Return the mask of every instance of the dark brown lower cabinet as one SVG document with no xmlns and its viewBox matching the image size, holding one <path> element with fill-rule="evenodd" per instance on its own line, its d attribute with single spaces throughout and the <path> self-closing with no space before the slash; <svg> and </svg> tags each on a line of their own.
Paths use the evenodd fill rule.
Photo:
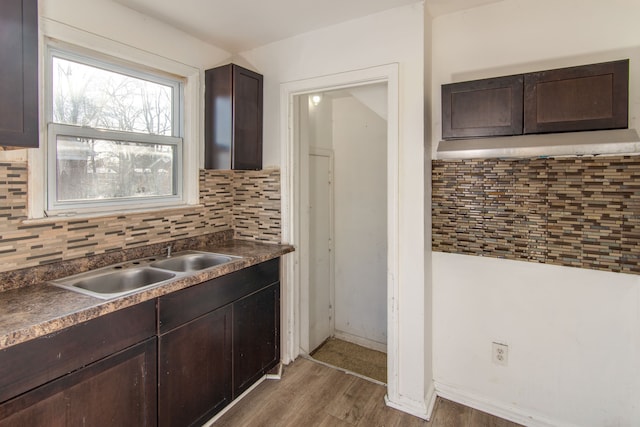
<svg viewBox="0 0 640 427">
<path fill-rule="evenodd" d="M 0 426 L 54 426 L 155 426 L 157 422 L 157 362 L 156 307 L 155 301 L 147 301 L 137 305 L 119 310 L 56 332 L 0 351 Z"/>
<path fill-rule="evenodd" d="M 279 311 L 280 291 L 278 282 L 264 289 L 233 303 L 233 381 L 234 385 L 233 398 L 237 397 L 271 369 L 278 364 L 280 359 L 279 342 L 279 323 L 280 315 Z"/>
<path fill-rule="evenodd" d="M 159 340 L 159 389 L 158 393 L 159 425 L 171 427 L 200 425 L 208 420 L 280 362 L 279 341 L 280 311 L 279 260 L 275 259 L 158 298 Z"/>
<path fill-rule="evenodd" d="M 156 338 L 154 337 L 32 390 L 0 405 L 0 426 L 45 426 L 49 427 L 70 426 L 155 426 L 157 418 L 156 386 Z"/>
<path fill-rule="evenodd" d="M 167 295 L 132 306 L 0 351 L 0 427 L 19 426 L 53 427 L 64 426 L 184 426 L 201 425 L 227 405 L 280 362 L 280 300 L 279 259 L 273 259 Z"/>
<path fill-rule="evenodd" d="M 231 374 L 232 370 L 231 357 L 231 307 L 227 306 L 210 312 L 159 337 L 159 388 L 158 392 L 159 408 L 159 426 L 187 426 L 201 424 L 214 415 L 231 401 Z"/>
</svg>

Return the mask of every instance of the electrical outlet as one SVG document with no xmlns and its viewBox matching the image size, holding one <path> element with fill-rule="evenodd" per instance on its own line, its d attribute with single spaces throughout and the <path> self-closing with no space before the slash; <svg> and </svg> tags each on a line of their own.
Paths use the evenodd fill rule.
<svg viewBox="0 0 640 427">
<path fill-rule="evenodd" d="M 492 345 L 492 362 L 497 365 L 506 366 L 508 365 L 508 345 L 503 343 L 493 342 Z"/>
</svg>

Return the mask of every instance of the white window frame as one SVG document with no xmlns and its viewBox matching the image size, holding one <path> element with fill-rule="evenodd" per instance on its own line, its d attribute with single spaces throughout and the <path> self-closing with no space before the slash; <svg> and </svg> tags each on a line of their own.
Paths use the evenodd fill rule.
<svg viewBox="0 0 640 427">
<path fill-rule="evenodd" d="M 72 47 L 60 47 L 52 42 L 47 49 L 46 99 L 47 123 L 47 162 L 46 166 L 47 184 L 45 211 L 48 216 L 78 212 L 113 211 L 133 208 L 151 208 L 164 205 L 178 205 L 183 203 L 182 178 L 183 173 L 182 156 L 182 82 L 178 79 L 168 79 L 156 73 L 142 71 L 139 66 L 123 63 L 119 60 L 105 57 L 97 53 L 81 52 Z M 138 132 L 126 132 L 57 123 L 53 122 L 53 57 L 71 61 L 112 72 L 172 87 L 172 136 L 151 135 Z M 166 196 L 128 197 L 116 199 L 105 199 L 77 201 L 57 201 L 57 136 L 83 137 L 96 139 L 119 140 L 130 142 L 171 145 L 177 149 L 174 161 L 174 194 Z"/>
<path fill-rule="evenodd" d="M 202 100 L 203 72 L 199 68 L 183 63 L 128 45 L 43 17 L 40 21 L 40 52 L 45 53 L 39 58 L 40 80 L 40 149 L 28 150 L 29 177 L 28 182 L 28 217 L 31 221 L 48 217 L 77 217 L 110 216 L 124 213 L 164 209 L 188 208 L 199 204 L 199 169 L 202 163 L 203 131 L 201 127 L 203 112 Z M 48 58 L 48 50 L 50 46 L 100 55 L 128 64 L 138 65 L 141 70 L 152 70 L 183 81 L 181 123 L 182 140 L 181 177 L 182 198 L 174 201 L 151 202 L 143 206 L 138 203 L 130 207 L 113 205 L 90 209 L 74 209 L 66 211 L 47 211 L 47 186 L 46 171 L 49 134 L 48 130 L 47 91 L 50 86 L 47 80 L 50 73 L 47 68 Z"/>
<path fill-rule="evenodd" d="M 182 204 L 182 178 L 183 172 L 182 163 L 182 137 L 154 136 L 150 137 L 143 134 L 135 133 L 102 130 L 98 129 L 53 123 L 49 123 L 47 129 L 48 136 L 47 151 L 47 207 L 46 211 L 48 215 L 65 214 L 72 212 L 86 212 L 122 209 L 129 209 L 133 206 L 140 208 L 150 208 L 171 205 Z M 104 199 L 80 201 L 76 202 L 70 201 L 58 201 L 55 197 L 57 189 L 57 136 L 82 137 L 86 138 L 111 140 L 131 142 L 170 145 L 176 147 L 176 155 L 174 161 L 174 186 L 177 194 L 163 196 L 127 197 L 116 199 Z"/>
</svg>

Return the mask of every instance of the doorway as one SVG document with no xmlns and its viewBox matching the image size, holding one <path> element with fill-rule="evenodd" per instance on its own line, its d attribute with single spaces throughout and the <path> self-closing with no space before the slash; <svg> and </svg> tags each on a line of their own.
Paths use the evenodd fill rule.
<svg viewBox="0 0 640 427">
<path fill-rule="evenodd" d="M 368 183 L 367 188 L 383 188 L 387 193 L 382 207 L 375 210 L 384 212 L 383 226 L 379 228 L 384 236 L 386 247 L 379 252 L 381 261 L 369 261 L 368 265 L 382 266 L 382 273 L 375 274 L 377 278 L 383 277 L 382 297 L 378 299 L 384 307 L 382 317 L 382 340 L 377 336 L 378 347 L 387 350 L 388 390 L 393 393 L 397 387 L 397 338 L 398 319 L 397 312 L 398 290 L 396 284 L 398 272 L 398 72 L 397 63 L 378 67 L 282 84 L 282 134 L 288 136 L 282 148 L 282 187 L 283 241 L 295 244 L 296 250 L 292 256 L 283 260 L 283 324 L 285 328 L 283 336 L 283 362 L 294 360 L 300 354 L 307 354 L 313 349 L 310 341 L 309 232 L 309 181 L 310 161 L 320 160 L 311 158 L 311 153 L 308 133 L 300 131 L 306 116 L 298 114 L 301 104 L 309 101 L 309 96 L 317 93 L 335 95 L 330 92 L 380 84 L 385 97 L 386 106 L 379 108 L 387 117 L 384 166 L 377 169 L 377 178 L 381 179 L 375 184 Z M 336 282 L 333 309 L 334 331 L 341 328 L 336 326 L 340 318 L 337 290 L 342 289 Z M 349 172 L 357 174 L 358 167 L 367 157 L 370 147 L 363 149 L 358 160 L 350 164 Z M 367 306 L 369 292 L 355 292 L 353 302 Z M 340 190 L 338 169 L 337 165 L 340 160 L 337 153 L 333 153 L 335 168 L 335 192 Z M 354 329 L 344 331 L 355 336 L 356 326 L 369 326 L 367 320 L 348 324 Z M 339 226 L 336 220 L 334 228 L 336 254 L 341 233 L 336 232 Z M 333 272 L 336 278 L 341 274 L 336 261 Z M 370 346 L 375 339 L 365 338 L 364 344 Z M 362 283 L 368 280 L 364 275 L 356 281 Z M 360 223 L 369 218 L 359 214 Z M 351 195 L 351 199 L 358 200 L 357 196 Z M 353 307 L 350 302 L 347 307 Z"/>
<path fill-rule="evenodd" d="M 309 216 L 303 215 L 301 233 L 308 236 L 308 260 L 304 264 L 308 273 L 308 304 L 302 304 L 301 310 L 308 306 L 308 347 L 302 350 L 311 353 L 329 338 L 336 338 L 386 353 L 387 335 L 386 290 L 387 227 L 386 208 L 387 83 L 376 83 L 298 96 L 299 143 L 308 147 L 307 165 L 308 185 L 300 190 L 308 204 L 300 209 Z"/>
</svg>

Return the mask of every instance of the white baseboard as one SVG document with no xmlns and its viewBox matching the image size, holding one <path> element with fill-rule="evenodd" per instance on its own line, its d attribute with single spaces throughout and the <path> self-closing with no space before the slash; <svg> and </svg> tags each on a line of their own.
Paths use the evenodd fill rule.
<svg viewBox="0 0 640 427">
<path fill-rule="evenodd" d="M 429 387 L 425 401 L 427 402 L 427 422 L 431 419 L 436 401 L 437 397 L 437 393 L 435 387 L 435 385 L 432 380 L 429 386 Z"/>
<path fill-rule="evenodd" d="M 449 385 L 440 383 L 436 381 L 435 384 L 436 394 L 441 397 L 487 413 L 504 419 L 530 427 L 577 427 L 577 426 L 549 419 L 541 414 L 531 413 L 519 408 L 500 402 L 493 401 L 482 396 L 473 394 Z"/>
<path fill-rule="evenodd" d="M 430 416 L 426 402 L 418 402 L 411 400 L 402 398 L 402 397 L 398 400 L 391 400 L 387 394 L 385 397 L 385 402 L 387 406 L 428 421 Z"/>
<path fill-rule="evenodd" d="M 430 420 L 435 404 L 437 396 L 435 388 L 433 383 L 431 383 L 424 402 L 416 402 L 411 400 L 405 399 L 401 397 L 398 401 L 393 401 L 389 398 L 389 394 L 385 395 L 385 401 L 386 405 L 393 408 L 428 421 Z"/>
<path fill-rule="evenodd" d="M 387 344 L 381 343 L 365 338 L 354 335 L 342 331 L 334 330 L 334 337 L 338 339 L 362 346 L 363 347 L 382 352 L 386 354 L 387 352 Z"/>
<path fill-rule="evenodd" d="M 283 363 L 281 362 L 277 365 L 277 369 L 275 372 L 271 371 L 271 373 L 267 373 L 264 377 L 268 380 L 281 380 L 283 371 Z"/>
</svg>

